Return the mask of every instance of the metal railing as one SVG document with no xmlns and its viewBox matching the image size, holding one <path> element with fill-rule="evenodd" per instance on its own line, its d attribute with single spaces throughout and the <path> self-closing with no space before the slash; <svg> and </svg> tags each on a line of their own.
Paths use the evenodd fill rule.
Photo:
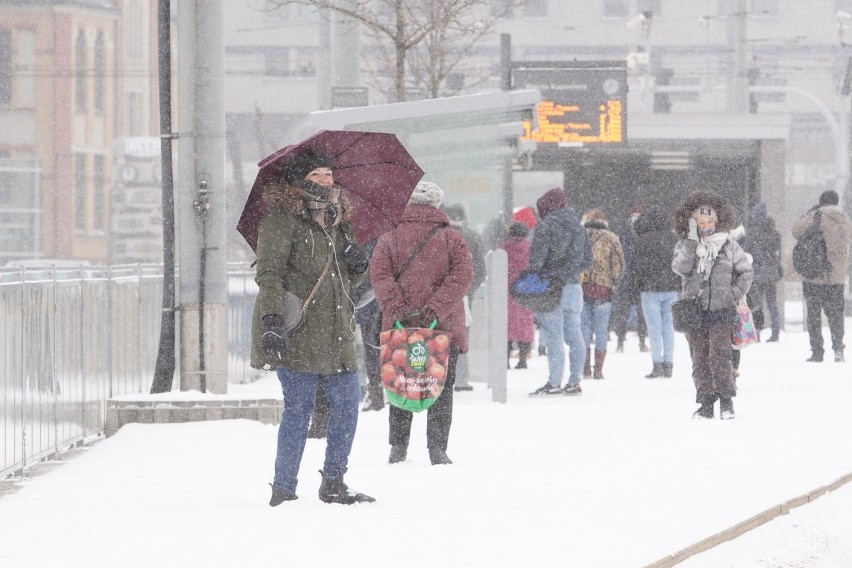
<svg viewBox="0 0 852 568">
<path fill-rule="evenodd" d="M 32 266 L 0 269 L 0 438 L 3 444 L 0 454 L 0 479 L 23 471 L 29 464 L 51 456 L 104 431 L 107 399 L 117 395 L 149 392 L 159 344 L 163 274 L 161 265 L 139 265 L 103 267 L 79 266 Z M 258 373 L 249 368 L 251 313 L 257 291 L 249 265 L 240 263 L 228 265 L 228 290 L 229 382 L 246 382 Z"/>
</svg>

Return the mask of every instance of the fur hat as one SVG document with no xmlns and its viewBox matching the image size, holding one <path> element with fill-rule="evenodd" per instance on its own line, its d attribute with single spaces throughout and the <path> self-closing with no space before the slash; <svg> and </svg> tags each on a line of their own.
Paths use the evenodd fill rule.
<svg viewBox="0 0 852 568">
<path fill-rule="evenodd" d="M 834 205 L 839 205 L 839 196 L 837 192 L 833 190 L 826 190 L 820 195 L 819 202 L 819 206 Z"/>
<path fill-rule="evenodd" d="M 295 181 L 304 179 L 312 170 L 322 167 L 333 168 L 333 162 L 328 157 L 309 149 L 309 150 L 297 155 L 293 159 L 285 168 L 283 172 L 283 177 L 289 184 Z"/>
<path fill-rule="evenodd" d="M 554 188 L 549 190 L 538 199 L 536 203 L 538 211 L 539 217 L 543 219 L 550 213 L 558 209 L 566 207 L 567 201 L 564 190 L 561 188 Z"/>
<path fill-rule="evenodd" d="M 440 207 L 444 193 L 439 186 L 432 182 L 424 181 L 419 181 L 408 201 L 408 205 L 429 205 L 436 208 Z"/>
<path fill-rule="evenodd" d="M 721 232 L 733 229 L 736 225 L 733 209 L 728 199 L 714 191 L 696 191 L 688 195 L 674 214 L 674 227 L 677 234 L 682 238 L 687 238 L 689 230 L 689 220 L 698 209 L 700 213 L 701 208 L 709 208 L 716 216 L 716 230 Z"/>
</svg>

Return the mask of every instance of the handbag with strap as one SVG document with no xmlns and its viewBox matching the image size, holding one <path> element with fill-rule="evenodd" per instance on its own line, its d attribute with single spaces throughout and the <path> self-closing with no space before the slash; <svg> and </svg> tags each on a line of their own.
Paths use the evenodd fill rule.
<svg viewBox="0 0 852 568">
<path fill-rule="evenodd" d="M 703 315 L 703 309 L 701 305 L 700 295 L 698 296 L 683 298 L 672 303 L 671 307 L 674 330 L 683 333 L 695 332 L 701 326 Z"/>
<path fill-rule="evenodd" d="M 515 302 L 522 307 L 534 313 L 547 313 L 556 309 L 560 304 L 564 283 L 557 276 L 545 276 L 530 270 L 524 270 L 511 285 L 510 293 Z"/>
<path fill-rule="evenodd" d="M 393 274 L 394 282 L 398 282 L 401 277 L 413 261 L 415 257 L 437 232 L 443 228 L 443 225 L 439 224 L 429 231 L 413 250 L 399 269 Z M 383 317 L 383 313 L 381 309 L 377 311 L 374 328 L 381 330 L 381 324 Z"/>
<path fill-rule="evenodd" d="M 304 301 L 293 293 L 287 290 L 284 291 L 283 304 L 284 330 L 289 333 L 296 329 L 303 323 L 305 311 L 318 290 L 321 283 L 327 274 L 331 265 L 334 253 L 333 247 L 329 252 L 328 259 L 322 272 L 312 290 Z"/>
</svg>

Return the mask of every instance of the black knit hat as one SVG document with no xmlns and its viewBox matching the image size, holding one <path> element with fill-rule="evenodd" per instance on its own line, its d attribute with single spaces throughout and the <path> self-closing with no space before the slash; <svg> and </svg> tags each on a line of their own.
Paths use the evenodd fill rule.
<svg viewBox="0 0 852 568">
<path fill-rule="evenodd" d="M 819 206 L 832 205 L 839 205 L 839 196 L 837 192 L 833 190 L 826 190 L 820 195 L 819 202 Z"/>
<path fill-rule="evenodd" d="M 333 164 L 330 158 L 329 158 L 310 149 L 294 157 L 294 158 L 283 171 L 283 178 L 289 183 L 303 179 L 314 169 L 322 167 L 333 168 Z"/>
</svg>

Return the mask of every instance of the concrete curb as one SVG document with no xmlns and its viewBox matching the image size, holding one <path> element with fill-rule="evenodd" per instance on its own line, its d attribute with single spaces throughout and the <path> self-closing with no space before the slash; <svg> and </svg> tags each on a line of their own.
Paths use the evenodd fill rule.
<svg viewBox="0 0 852 568">
<path fill-rule="evenodd" d="M 278 424 L 283 410 L 283 400 L 269 399 L 171 400 L 130 400 L 125 398 L 121 400 L 110 399 L 107 403 L 105 429 L 106 438 L 114 435 L 121 426 L 130 423 L 178 423 L 198 421 L 241 419 L 255 420 L 265 424 Z"/>
<path fill-rule="evenodd" d="M 692 556 L 706 551 L 716 546 L 732 540 L 782 515 L 786 515 L 793 509 L 809 503 L 826 494 L 836 490 L 852 480 L 852 473 L 849 473 L 826 485 L 821 486 L 809 492 L 784 502 L 739 523 L 729 528 L 704 539 L 673 554 L 643 567 L 644 568 L 671 568 Z"/>
</svg>

